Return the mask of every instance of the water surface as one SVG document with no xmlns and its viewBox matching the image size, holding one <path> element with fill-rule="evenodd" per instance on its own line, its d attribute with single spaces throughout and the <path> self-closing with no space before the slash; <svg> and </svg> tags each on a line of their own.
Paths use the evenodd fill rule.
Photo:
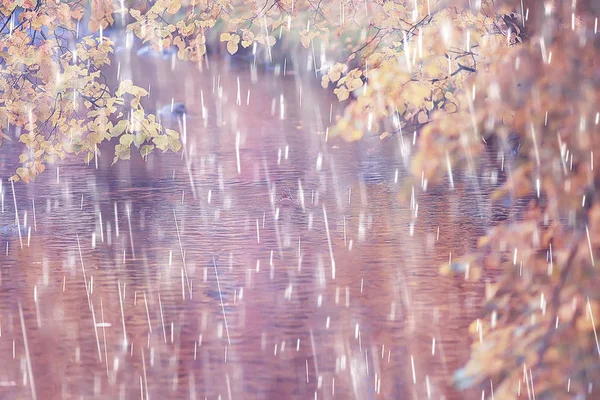
<svg viewBox="0 0 600 400">
<path fill-rule="evenodd" d="M 184 100 L 188 109 L 184 151 L 179 154 L 152 154 L 146 162 L 132 151 L 132 160 L 113 165 L 110 147 L 103 148 L 97 164 L 84 165 L 79 158 L 68 158 L 63 164 L 51 166 L 33 185 L 15 184 L 15 198 L 21 223 L 32 226 L 30 238 L 2 238 L 0 280 L 0 399 L 149 399 L 178 398 L 201 399 L 441 399 L 480 398 L 480 393 L 456 393 L 448 383 L 452 372 L 467 360 L 470 342 L 465 328 L 478 314 L 482 285 L 439 276 L 439 264 L 470 250 L 489 222 L 481 217 L 481 196 L 444 188 L 424 194 L 418 187 L 412 205 L 400 201 L 398 193 L 406 173 L 399 138 L 348 144 L 326 139 L 326 127 L 339 106 L 317 86 L 292 75 L 256 74 L 255 83 L 248 67 L 229 67 L 215 59 L 200 71 L 197 66 L 163 61 L 122 60 L 121 75 L 134 77 L 138 84 L 151 87 L 151 106 Z M 15 209 L 12 188 L 4 179 L 1 224 L 15 223 Z M 276 198 L 284 187 L 302 201 L 300 207 L 279 207 Z M 2 160 L 16 159 L 14 148 L 3 148 Z M 7 161 L 1 175 L 7 178 L 16 166 Z"/>
</svg>

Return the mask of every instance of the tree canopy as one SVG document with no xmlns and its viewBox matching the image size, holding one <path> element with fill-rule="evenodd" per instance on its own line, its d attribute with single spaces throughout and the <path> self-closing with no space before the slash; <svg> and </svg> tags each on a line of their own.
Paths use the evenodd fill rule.
<svg viewBox="0 0 600 400">
<path fill-rule="evenodd" d="M 372 134 L 384 140 L 390 135 L 419 132 L 418 151 L 410 165 L 416 181 L 437 183 L 457 169 L 476 169 L 476 161 L 488 142 L 517 137 L 522 146 L 504 184 L 493 196 L 533 197 L 528 211 L 518 223 L 498 225 L 480 240 L 479 262 L 457 261 L 441 270 L 477 279 L 483 269 L 501 269 L 501 277 L 489 287 L 483 316 L 472 324 L 474 341 L 471 361 L 454 375 L 460 387 L 480 384 L 493 389 L 495 398 L 513 398 L 519 393 L 535 393 L 536 399 L 585 397 L 592 386 L 600 385 L 600 346 L 594 320 L 600 318 L 599 274 L 595 264 L 600 246 L 600 204 L 596 191 L 600 145 L 599 118 L 600 68 L 597 5 L 594 1 L 476 0 L 343 0 L 326 2 L 307 0 L 156 0 L 152 1 L 72 0 L 0 0 L 0 125 L 3 139 L 17 139 L 24 147 L 13 180 L 31 181 L 49 164 L 70 154 L 83 154 L 86 162 L 93 160 L 102 141 L 115 140 L 115 161 L 130 158 L 133 144 L 144 158 L 155 149 L 177 151 L 181 148 L 178 131 L 164 128 L 157 117 L 141 105 L 148 92 L 128 79 L 111 86 L 102 71 L 110 63 L 115 44 L 101 33 L 117 22 L 157 50 L 175 46 L 179 59 L 200 64 L 215 36 L 231 55 L 253 45 L 271 47 L 283 39 L 325 57 L 315 60 L 323 88 L 332 91 L 347 106 L 330 131 L 350 142 Z"/>
</svg>

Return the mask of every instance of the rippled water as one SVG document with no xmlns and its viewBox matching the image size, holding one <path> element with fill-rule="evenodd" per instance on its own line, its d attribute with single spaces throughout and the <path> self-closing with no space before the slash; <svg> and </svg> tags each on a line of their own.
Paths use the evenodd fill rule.
<svg viewBox="0 0 600 400">
<path fill-rule="evenodd" d="M 480 393 L 456 393 L 448 383 L 452 372 L 467 360 L 470 341 L 465 329 L 477 315 L 483 285 L 438 276 L 439 264 L 472 248 L 488 223 L 472 211 L 482 209 L 481 196 L 442 189 L 417 195 L 418 211 L 399 201 L 398 192 L 406 172 L 397 139 L 348 144 L 326 139 L 325 130 L 336 101 L 323 95 L 317 85 L 302 84 L 298 77 L 258 74 L 254 84 L 247 68 L 227 68 L 215 61 L 201 72 L 194 66 L 178 64 L 172 72 L 168 59 L 146 64 L 133 60 L 130 69 L 122 67 L 120 73 L 145 86 L 152 83 L 152 102 L 185 101 L 188 109 L 186 151 L 179 154 L 153 154 L 146 163 L 137 156 L 113 166 L 110 148 L 103 149 L 98 165 L 83 165 L 80 159 L 70 158 L 59 166 L 51 166 L 33 185 L 15 184 L 16 200 L 20 221 L 32 226 L 31 238 L 2 238 L 0 285 L 0 399 L 80 399 L 188 398 L 193 399 L 367 399 L 480 398 Z M 1 224 L 14 224 L 15 214 L 12 189 L 4 179 Z M 302 202 L 298 207 L 280 207 L 275 198 L 286 187 Z M 1 172 L 5 178 L 16 166 L 6 163 Z M 1 157 L 6 160 L 17 150 L 5 147 Z M 235 135 L 239 130 L 239 171 Z"/>
</svg>

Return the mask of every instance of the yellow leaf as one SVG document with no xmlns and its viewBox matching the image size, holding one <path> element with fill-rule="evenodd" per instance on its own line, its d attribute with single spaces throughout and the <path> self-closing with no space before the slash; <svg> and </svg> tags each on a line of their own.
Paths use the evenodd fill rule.
<svg viewBox="0 0 600 400">
<path fill-rule="evenodd" d="M 28 181 L 24 178 L 28 177 L 29 173 L 29 170 L 25 168 L 21 167 L 19 168 L 17 168 L 16 172 L 18 176 L 22 179 L 27 182 Z"/>
<path fill-rule="evenodd" d="M 477 246 L 480 247 L 484 247 L 488 245 L 490 241 L 490 237 L 488 236 L 480 236 L 477 242 Z"/>
<path fill-rule="evenodd" d="M 163 152 L 167 150 L 169 145 L 168 136 L 166 135 L 161 135 L 154 137 L 152 140 L 158 149 L 163 150 Z"/>
<path fill-rule="evenodd" d="M 323 88 L 327 88 L 329 84 L 329 79 L 328 75 L 324 75 L 321 80 L 321 85 Z"/>
<path fill-rule="evenodd" d="M 154 148 L 154 145 L 143 145 L 140 152 L 142 157 L 146 157 L 151 153 Z"/>
<path fill-rule="evenodd" d="M 88 29 L 92 32 L 97 32 L 99 29 L 100 25 L 99 21 L 95 20 L 96 19 L 91 19 L 88 24 Z"/>
<path fill-rule="evenodd" d="M 355 79 L 350 79 L 346 81 L 346 85 L 349 91 L 353 91 L 361 87 L 363 84 L 362 80 L 359 78 L 353 78 Z"/>
<path fill-rule="evenodd" d="M 83 42 L 89 47 L 95 47 L 96 45 L 96 43 L 93 37 L 88 36 L 83 39 Z"/>
<path fill-rule="evenodd" d="M 29 133 L 30 134 L 24 134 L 20 135 L 19 140 L 19 141 L 23 143 L 28 147 L 26 148 L 31 148 L 34 142 L 35 137 L 33 134 Z"/>
<path fill-rule="evenodd" d="M 220 35 L 220 41 L 222 42 L 226 41 L 230 41 L 231 39 L 231 34 L 226 32 L 225 32 Z"/>
<path fill-rule="evenodd" d="M 172 136 L 168 138 L 168 142 L 170 149 L 174 152 L 178 152 L 181 148 L 181 143 L 178 138 Z"/>
<path fill-rule="evenodd" d="M 422 111 L 418 114 L 417 119 L 420 124 L 423 124 L 427 122 L 429 118 L 428 118 L 427 114 L 423 111 Z"/>
<path fill-rule="evenodd" d="M 445 111 L 446 111 L 449 113 L 453 113 L 457 111 L 457 107 L 454 103 L 448 102 L 446 102 L 444 106 Z"/>
<path fill-rule="evenodd" d="M 404 89 L 403 96 L 408 102 L 418 107 L 422 106 L 424 102 L 424 99 L 430 95 L 430 91 L 429 86 L 425 84 L 420 82 L 411 81 L 406 84 Z"/>
<path fill-rule="evenodd" d="M 301 43 L 306 49 L 308 48 L 310 44 L 310 40 L 309 38 L 305 36 L 301 36 Z"/>
<path fill-rule="evenodd" d="M 133 82 L 130 80 L 123 80 L 119 85 L 118 89 L 116 93 L 117 96 L 120 97 L 125 93 L 129 93 L 131 90 L 133 86 Z"/>
<path fill-rule="evenodd" d="M 125 130 L 128 125 L 128 121 L 126 120 L 120 120 L 111 130 L 111 136 L 114 137 L 120 136 Z"/>
<path fill-rule="evenodd" d="M 134 137 L 132 134 L 125 134 L 120 137 L 119 141 L 121 145 L 129 147 L 133 141 Z"/>
<path fill-rule="evenodd" d="M 320 35 L 320 32 L 316 31 L 317 32 L 311 32 L 308 34 L 308 38 L 311 40 L 312 40 Z"/>
<path fill-rule="evenodd" d="M 136 147 L 139 148 L 141 144 L 145 142 L 149 137 L 149 135 L 144 131 L 140 132 L 138 132 L 134 135 L 134 139 L 133 142 Z"/>
<path fill-rule="evenodd" d="M 232 40 L 231 40 L 227 42 L 227 49 L 228 51 L 231 55 L 235 54 L 238 50 L 238 43 Z"/>
<path fill-rule="evenodd" d="M 143 97 L 148 95 L 148 93 L 145 89 L 138 86 L 133 86 L 131 90 L 131 94 L 138 97 Z"/>
<path fill-rule="evenodd" d="M 434 89 L 432 97 L 433 101 L 439 101 L 443 99 L 444 95 L 443 89 L 437 88 L 435 89 Z"/>
<path fill-rule="evenodd" d="M 134 9 L 130 9 L 130 14 L 137 22 L 141 17 L 141 12 L 138 10 Z"/>
<path fill-rule="evenodd" d="M 338 98 L 338 99 L 340 102 L 345 100 L 349 98 L 349 91 L 344 87 L 341 87 L 334 89 L 334 93 Z"/>
<path fill-rule="evenodd" d="M 457 104 L 458 102 L 458 101 L 454 95 L 453 94 L 453 93 L 448 91 L 448 92 L 445 93 L 445 98 L 450 101 Z"/>
<path fill-rule="evenodd" d="M 428 77 L 433 78 L 439 78 L 445 75 L 443 67 L 445 64 L 445 57 L 439 57 L 434 56 L 427 59 L 423 67 L 423 71 Z"/>
<path fill-rule="evenodd" d="M 176 14 L 179 10 L 181 8 L 181 4 L 180 0 L 171 0 L 171 1 L 167 9 L 167 12 L 171 14 Z"/>
<path fill-rule="evenodd" d="M 166 134 L 171 137 L 173 137 L 177 139 L 179 138 L 179 133 L 177 131 L 170 129 L 165 129 Z"/>
<path fill-rule="evenodd" d="M 113 164 L 117 162 L 120 158 L 122 160 L 126 160 L 130 159 L 130 146 L 125 146 L 121 144 L 119 144 L 115 146 L 115 156 L 113 162 Z"/>
<path fill-rule="evenodd" d="M 345 65 L 340 63 L 335 63 L 330 69 L 328 73 L 329 80 L 332 82 L 335 82 L 339 80 L 346 67 Z"/>
<path fill-rule="evenodd" d="M 82 19 L 84 12 L 83 6 L 80 4 L 78 4 L 70 10 L 72 10 L 72 17 L 78 21 L 79 21 Z"/>
</svg>

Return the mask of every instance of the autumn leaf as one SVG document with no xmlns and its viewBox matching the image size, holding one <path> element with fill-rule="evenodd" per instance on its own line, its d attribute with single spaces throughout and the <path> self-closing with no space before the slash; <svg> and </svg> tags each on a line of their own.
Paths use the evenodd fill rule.
<svg viewBox="0 0 600 400">
<path fill-rule="evenodd" d="M 337 82 L 341 77 L 343 72 L 345 71 L 346 67 L 345 65 L 340 63 L 336 63 L 330 68 L 327 76 L 331 82 Z"/>
<path fill-rule="evenodd" d="M 29 173 L 28 169 L 21 167 L 19 168 L 17 168 L 16 172 L 20 179 L 24 180 L 26 182 L 30 181 L 29 180 Z"/>
<path fill-rule="evenodd" d="M 419 124 L 423 124 L 427 122 L 429 118 L 426 113 L 427 112 L 421 111 L 417 116 L 417 120 Z"/>
<path fill-rule="evenodd" d="M 153 151 L 154 147 L 154 145 L 145 145 L 141 147 L 140 153 L 142 157 L 146 157 Z"/>
<path fill-rule="evenodd" d="M 424 84 L 419 82 L 413 81 L 409 81 L 404 88 L 402 95 L 409 103 L 413 104 L 418 107 L 421 107 L 424 103 L 425 98 L 430 95 L 430 89 Z"/>
<path fill-rule="evenodd" d="M 29 133 L 25 134 L 21 134 L 19 138 L 19 141 L 25 144 L 27 148 L 31 148 L 32 147 L 34 143 L 35 137 L 33 134 Z"/>
<path fill-rule="evenodd" d="M 121 120 L 116 125 L 115 124 L 111 130 L 111 136 L 113 137 L 117 137 L 121 135 L 125 130 L 127 127 L 129 122 L 126 120 Z"/>
<path fill-rule="evenodd" d="M 133 141 L 134 139 L 134 135 L 130 134 L 125 134 L 120 137 L 119 141 L 121 145 L 129 147 Z"/>
<path fill-rule="evenodd" d="M 302 46 L 307 49 L 310 45 L 310 39 L 306 36 L 301 36 L 301 38 L 300 38 Z"/>
<path fill-rule="evenodd" d="M 226 41 L 227 43 L 227 48 L 228 52 L 232 55 L 236 53 L 238 50 L 239 45 L 240 41 L 240 37 L 238 34 L 225 32 L 220 35 L 220 41 L 222 42 Z"/>
<path fill-rule="evenodd" d="M 125 80 L 121 81 L 118 88 L 116 92 L 116 95 L 120 97 L 124 94 L 130 92 L 133 87 L 134 86 L 132 81 L 130 80 Z"/>
<path fill-rule="evenodd" d="M 340 102 L 348 99 L 349 97 L 349 91 L 344 87 L 341 87 L 334 89 L 334 93 L 338 98 L 338 99 Z"/>
<path fill-rule="evenodd" d="M 171 14 L 176 14 L 179 10 L 181 7 L 181 0 L 171 0 L 169 5 L 167 8 L 167 12 Z"/>
<path fill-rule="evenodd" d="M 181 143 L 178 137 L 169 136 L 168 139 L 168 145 L 172 152 L 178 152 L 181 148 Z"/>
<path fill-rule="evenodd" d="M 157 148 L 163 151 L 164 153 L 169 147 L 169 142 L 168 135 L 161 135 L 154 137 L 152 140 Z"/>
<path fill-rule="evenodd" d="M 114 165 L 118 160 L 129 160 L 130 158 L 130 149 L 131 149 L 129 145 L 127 145 L 119 144 L 115 146 L 115 156 L 113 162 Z"/>
<path fill-rule="evenodd" d="M 447 67 L 444 71 L 444 67 L 448 65 L 445 57 L 437 56 L 433 56 L 428 58 L 424 62 L 423 72 L 429 79 L 436 78 L 440 78 L 444 76 L 447 71 Z"/>
<path fill-rule="evenodd" d="M 132 17 L 137 21 L 139 21 L 141 18 L 141 11 L 134 9 L 130 9 L 129 12 Z"/>
<path fill-rule="evenodd" d="M 442 89 L 440 88 L 434 88 L 432 96 L 432 100 L 438 102 L 436 101 L 441 101 L 444 97 L 444 93 Z"/>
<path fill-rule="evenodd" d="M 227 48 L 228 52 L 232 55 L 236 53 L 238 49 L 238 43 L 234 41 L 231 40 L 227 42 Z"/>
<path fill-rule="evenodd" d="M 449 113 L 453 113 L 457 111 L 457 107 L 454 103 L 448 102 L 447 101 L 444 105 L 444 110 Z"/>
<path fill-rule="evenodd" d="M 45 171 L 46 167 L 46 165 L 42 163 L 38 162 L 36 162 L 35 165 L 35 171 L 38 175 Z"/>
<path fill-rule="evenodd" d="M 179 133 L 177 131 L 170 129 L 165 129 L 165 132 L 167 135 L 176 139 L 179 139 Z"/>
<path fill-rule="evenodd" d="M 71 15 L 75 20 L 80 21 L 83 17 L 84 11 L 84 7 L 80 4 L 75 4 L 71 9 Z"/>
<path fill-rule="evenodd" d="M 346 86 L 348 91 L 353 91 L 361 87 L 363 84 L 362 80 L 359 78 L 354 78 L 346 81 Z"/>
</svg>

